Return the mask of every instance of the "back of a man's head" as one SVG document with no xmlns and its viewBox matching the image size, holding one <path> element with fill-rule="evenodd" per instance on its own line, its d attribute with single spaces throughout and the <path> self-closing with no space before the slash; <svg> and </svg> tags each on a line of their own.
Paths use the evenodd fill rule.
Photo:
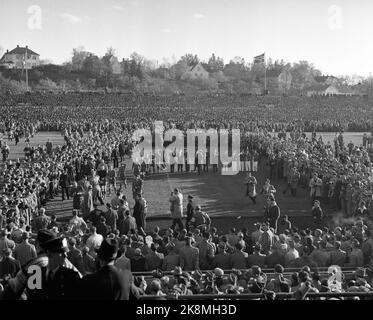
<svg viewBox="0 0 373 320">
<path fill-rule="evenodd" d="M 236 243 L 235 248 L 239 251 L 243 250 L 243 246 L 241 242 L 237 242 L 239 243 Z"/>
<path fill-rule="evenodd" d="M 309 273 L 305 271 L 303 271 L 303 270 L 299 272 L 299 278 L 301 282 L 305 282 L 309 280 L 310 280 L 309 275 Z"/>
<path fill-rule="evenodd" d="M 282 274 L 283 274 L 284 270 L 284 267 L 280 264 L 276 264 L 274 268 L 275 273 Z"/>
<path fill-rule="evenodd" d="M 301 269 L 301 271 L 304 271 L 309 274 L 311 273 L 311 270 L 309 266 L 307 265 L 303 266 Z"/>
<path fill-rule="evenodd" d="M 210 238 L 210 233 L 208 232 L 204 232 L 203 234 L 203 238 L 207 240 Z"/>
<path fill-rule="evenodd" d="M 186 238 L 185 236 L 185 243 L 187 246 L 191 246 L 192 238 L 187 236 Z"/>
<path fill-rule="evenodd" d="M 157 250 L 158 246 L 159 245 L 155 243 L 151 243 L 151 245 L 150 249 L 154 252 Z"/>
<path fill-rule="evenodd" d="M 294 249 L 295 248 L 295 244 L 293 240 L 291 240 L 288 242 L 289 248 Z"/>
<path fill-rule="evenodd" d="M 319 248 L 322 249 L 326 249 L 327 243 L 325 240 L 321 240 L 319 243 Z"/>
<path fill-rule="evenodd" d="M 12 253 L 11 249 L 8 248 L 3 250 L 3 255 L 6 257 L 10 257 Z"/>
<path fill-rule="evenodd" d="M 341 242 L 339 241 L 335 241 L 335 249 L 339 250 L 341 247 Z"/>
<path fill-rule="evenodd" d="M 73 247 L 76 245 L 76 239 L 72 237 L 72 238 L 69 239 L 69 244 L 72 248 Z"/>
<path fill-rule="evenodd" d="M 256 253 L 257 251 L 257 253 L 261 251 L 261 249 L 262 249 L 260 244 L 258 243 L 256 244 L 255 244 L 253 248 Z"/>
<path fill-rule="evenodd" d="M 352 247 L 355 249 L 359 248 L 360 244 L 360 243 L 357 239 L 353 239 L 352 242 Z"/>
</svg>

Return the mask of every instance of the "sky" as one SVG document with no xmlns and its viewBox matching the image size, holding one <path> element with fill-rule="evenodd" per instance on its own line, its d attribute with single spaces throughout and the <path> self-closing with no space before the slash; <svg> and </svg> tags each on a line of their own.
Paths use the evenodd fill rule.
<svg viewBox="0 0 373 320">
<path fill-rule="evenodd" d="M 246 62 L 252 62 L 254 56 L 266 52 L 266 58 L 283 59 L 288 62 L 306 60 L 312 63 L 325 74 L 341 75 L 352 74 L 367 76 L 373 71 L 373 42 L 370 37 L 373 26 L 373 1 L 369 0 L 186 0 L 38 0 L 0 0 L 0 47 L 4 50 L 27 45 L 39 54 L 41 59 L 47 59 L 58 64 L 71 60 L 73 48 L 80 46 L 100 56 L 104 55 L 108 47 L 114 47 L 119 59 L 126 58 L 134 51 L 161 64 L 164 57 L 177 59 L 185 53 L 195 53 L 203 60 L 207 60 L 212 53 L 223 58 L 226 63 L 236 56 L 244 57 Z"/>
</svg>

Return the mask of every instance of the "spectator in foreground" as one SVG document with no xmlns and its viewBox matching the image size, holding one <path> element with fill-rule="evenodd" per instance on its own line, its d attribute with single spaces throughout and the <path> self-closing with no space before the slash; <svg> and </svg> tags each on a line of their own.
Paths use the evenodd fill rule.
<svg viewBox="0 0 373 320">
<path fill-rule="evenodd" d="M 80 288 L 81 294 L 81 298 L 85 300 L 129 300 L 132 279 L 132 275 L 130 271 L 117 269 L 114 265 L 118 250 L 118 245 L 116 240 L 112 239 L 105 239 L 97 251 L 97 256 L 100 268 L 97 272 L 85 276 L 81 281 Z"/>
</svg>

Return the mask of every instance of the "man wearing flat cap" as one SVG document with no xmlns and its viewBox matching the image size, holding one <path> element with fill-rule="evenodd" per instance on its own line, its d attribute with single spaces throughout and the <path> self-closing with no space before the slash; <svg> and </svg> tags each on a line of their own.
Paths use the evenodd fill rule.
<svg viewBox="0 0 373 320">
<path fill-rule="evenodd" d="M 118 242 L 114 239 L 105 239 L 97 251 L 97 257 L 100 267 L 99 271 L 85 276 L 81 281 L 79 287 L 80 299 L 87 300 L 128 300 L 132 283 L 132 273 L 128 270 L 121 270 L 114 266 L 114 263 L 117 256 L 118 248 Z"/>
</svg>

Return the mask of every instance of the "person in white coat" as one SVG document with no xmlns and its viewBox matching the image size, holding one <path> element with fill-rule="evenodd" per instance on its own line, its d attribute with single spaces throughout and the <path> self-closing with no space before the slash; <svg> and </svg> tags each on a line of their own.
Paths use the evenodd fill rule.
<svg viewBox="0 0 373 320">
<path fill-rule="evenodd" d="M 174 229 L 177 223 L 179 230 L 183 230 L 184 228 L 182 221 L 183 213 L 183 196 L 181 192 L 180 192 L 176 187 L 172 193 L 171 191 L 171 195 L 169 199 L 169 200 L 171 204 L 170 209 L 173 222 L 171 228 Z"/>
</svg>

